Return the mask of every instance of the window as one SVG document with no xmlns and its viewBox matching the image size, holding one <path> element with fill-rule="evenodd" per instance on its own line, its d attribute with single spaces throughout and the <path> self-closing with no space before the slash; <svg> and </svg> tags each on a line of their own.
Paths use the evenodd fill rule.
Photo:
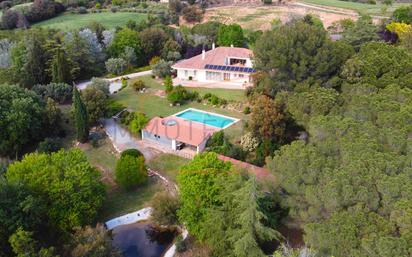
<svg viewBox="0 0 412 257">
<path fill-rule="evenodd" d="M 224 80 L 223 79 L 222 73 L 218 72 L 216 72 L 206 71 L 206 80 L 220 81 Z"/>
<path fill-rule="evenodd" d="M 194 77 L 196 77 L 197 73 L 196 69 L 195 71 L 194 69 Z"/>
<path fill-rule="evenodd" d="M 189 76 L 188 75 L 188 70 L 183 71 L 185 72 L 185 77 Z"/>
<path fill-rule="evenodd" d="M 239 74 L 239 76 L 238 74 L 239 78 L 243 78 L 244 76 L 244 74 Z"/>
</svg>

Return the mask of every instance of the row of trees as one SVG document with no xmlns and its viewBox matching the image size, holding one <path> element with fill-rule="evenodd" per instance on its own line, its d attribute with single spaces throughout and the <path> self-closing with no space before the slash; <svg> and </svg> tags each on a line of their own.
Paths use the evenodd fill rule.
<svg viewBox="0 0 412 257">
<path fill-rule="evenodd" d="M 32 4 L 25 10 L 16 9 L 10 8 L 11 4 L 6 1 L 2 2 L 3 9 L 3 13 L 1 19 L 1 29 L 8 29 L 21 28 L 25 29 L 29 27 L 31 22 L 36 22 L 48 19 L 53 17 L 63 12 L 65 8 L 63 4 L 59 2 L 55 2 L 54 0 L 34 0 Z"/>
</svg>

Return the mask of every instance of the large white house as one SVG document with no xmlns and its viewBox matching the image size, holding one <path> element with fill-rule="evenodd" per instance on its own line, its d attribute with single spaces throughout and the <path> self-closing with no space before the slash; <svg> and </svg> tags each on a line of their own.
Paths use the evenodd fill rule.
<svg viewBox="0 0 412 257">
<path fill-rule="evenodd" d="M 251 75 L 256 71 L 253 67 L 251 59 L 253 52 L 250 50 L 245 48 L 231 47 L 212 47 L 212 50 L 208 51 L 203 50 L 202 54 L 178 62 L 171 67 L 177 71 L 177 78 L 181 80 L 190 80 L 202 82 L 229 82 L 244 85 L 248 85 L 251 81 Z"/>
</svg>

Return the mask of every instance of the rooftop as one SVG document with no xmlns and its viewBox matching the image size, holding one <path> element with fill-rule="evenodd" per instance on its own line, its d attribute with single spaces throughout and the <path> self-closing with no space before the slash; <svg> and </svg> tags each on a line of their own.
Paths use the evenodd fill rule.
<svg viewBox="0 0 412 257">
<path fill-rule="evenodd" d="M 199 145 L 215 132 L 219 130 L 218 128 L 212 127 L 201 123 L 193 122 L 180 118 L 173 116 L 164 118 L 156 117 L 151 119 L 147 126 L 146 125 L 145 130 L 151 133 L 164 137 L 195 146 Z"/>
<path fill-rule="evenodd" d="M 189 59 L 183 60 L 178 62 L 171 67 L 176 68 L 200 69 L 204 69 L 206 65 L 225 65 L 225 57 L 244 58 L 250 58 L 253 56 L 253 52 L 249 49 L 236 47 L 218 47 L 205 53 L 205 58 L 203 59 L 201 54 L 193 57 Z"/>
</svg>

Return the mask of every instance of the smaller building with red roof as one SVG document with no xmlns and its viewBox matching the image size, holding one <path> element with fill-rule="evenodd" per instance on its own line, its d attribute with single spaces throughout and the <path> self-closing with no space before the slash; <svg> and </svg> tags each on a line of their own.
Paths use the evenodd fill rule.
<svg viewBox="0 0 412 257">
<path fill-rule="evenodd" d="M 208 51 L 203 50 L 202 54 L 178 62 L 171 67 L 177 71 L 177 78 L 181 80 L 190 80 L 202 82 L 229 82 L 243 85 L 251 83 L 251 75 L 256 71 L 253 67 L 251 59 L 254 53 L 250 49 L 235 47 L 219 47 L 215 48 L 213 45 L 212 50 Z"/>
<path fill-rule="evenodd" d="M 216 132 L 226 128 L 240 120 L 222 115 L 207 112 L 191 108 L 186 110 L 165 118 L 155 117 L 148 122 L 147 126 L 142 131 L 142 139 L 153 141 L 175 151 L 189 148 L 192 151 L 198 153 L 203 151 L 206 147 L 207 140 Z M 184 113 L 193 112 L 204 115 L 204 120 L 191 120 L 187 118 L 182 118 L 177 116 Z"/>
</svg>

